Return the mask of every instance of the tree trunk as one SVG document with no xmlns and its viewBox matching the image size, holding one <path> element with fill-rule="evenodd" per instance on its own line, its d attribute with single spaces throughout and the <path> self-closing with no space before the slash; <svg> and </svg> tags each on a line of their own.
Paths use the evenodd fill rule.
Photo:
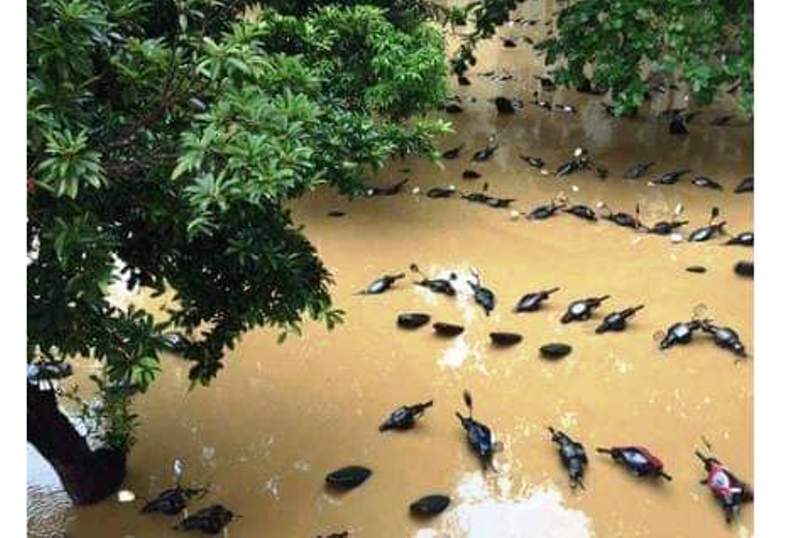
<svg viewBox="0 0 800 538">
<path fill-rule="evenodd" d="M 58 408 L 55 392 L 50 390 L 42 390 L 27 382 L 27 439 L 53 467 L 59 477 L 64 488 L 75 504 L 92 504 L 100 501 L 117 491 L 125 476 L 126 468 L 126 456 L 121 451 L 107 448 L 92 451 L 85 440 Z"/>
</svg>

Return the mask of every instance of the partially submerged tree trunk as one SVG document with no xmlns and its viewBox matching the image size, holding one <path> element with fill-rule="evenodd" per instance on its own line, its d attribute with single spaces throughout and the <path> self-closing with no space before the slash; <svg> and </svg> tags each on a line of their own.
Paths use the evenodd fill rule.
<svg viewBox="0 0 800 538">
<path fill-rule="evenodd" d="M 50 390 L 42 390 L 27 382 L 27 439 L 53 467 L 60 479 L 62 484 L 74 503 L 79 504 L 89 504 L 97 502 L 116 492 L 124 479 L 126 468 L 126 455 L 120 451 L 107 448 L 92 451 L 85 440 L 58 408 L 55 392 Z"/>
</svg>

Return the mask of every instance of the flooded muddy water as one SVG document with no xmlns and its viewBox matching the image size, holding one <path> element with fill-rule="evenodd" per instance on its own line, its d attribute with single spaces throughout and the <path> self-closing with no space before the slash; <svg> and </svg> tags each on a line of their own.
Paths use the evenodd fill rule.
<svg viewBox="0 0 800 538">
<path fill-rule="evenodd" d="M 597 98 L 564 91 L 543 94 L 549 100 L 577 105 L 577 115 L 545 110 L 529 103 L 543 64 L 520 39 L 518 48 L 507 49 L 496 39 L 480 46 L 471 86 L 452 85 L 466 111 L 448 116 L 455 131 L 440 143 L 443 150 L 465 143 L 460 158 L 437 165 L 415 160 L 394 163 L 369 180 L 372 185 L 389 185 L 406 176 L 412 179 L 398 196 L 348 200 L 322 189 L 294 204 L 292 210 L 335 278 L 334 303 L 346 311 L 346 322 L 331 332 L 309 322 L 302 336 L 277 345 L 275 331 L 253 330 L 227 358 L 225 367 L 210 387 L 188 391 L 187 364 L 170 355 L 162 357 L 163 374 L 135 406 L 142 422 L 124 486 L 144 500 L 171 486 L 171 460 L 178 455 L 187 462 L 186 482 L 211 485 L 211 492 L 193 508 L 221 501 L 243 517 L 230 524 L 229 536 L 311 537 L 347 530 L 355 537 L 560 537 L 648 537 L 679 538 L 751 536 L 753 506 L 745 506 L 739 521 L 729 526 L 704 485 L 702 466 L 692 453 L 706 436 L 720 459 L 745 480 L 753 479 L 753 359 L 734 362 L 735 356 L 701 335 L 688 345 L 660 352 L 653 334 L 690 317 L 698 304 L 706 305 L 706 316 L 737 330 L 748 349 L 753 347 L 753 282 L 734 275 L 735 262 L 752 259 L 753 251 L 714 239 L 704 243 L 672 243 L 668 237 L 637 233 L 605 221 L 590 223 L 565 213 L 543 221 L 513 220 L 509 209 L 495 209 L 457 199 L 430 199 L 411 190 L 452 185 L 463 191 L 479 191 L 487 181 L 489 194 L 517 199 L 511 207 L 523 213 L 563 192 L 572 202 L 593 206 L 602 200 L 616 211 L 632 212 L 639 203 L 645 223 L 669 219 L 675 205 L 684 204 L 688 232 L 706 224 L 711 207 L 718 206 L 731 234 L 753 229 L 752 194 L 733 194 L 734 185 L 752 173 L 753 129 L 744 119 L 719 128 L 706 121 L 733 105 L 725 103 L 690 124 L 690 136 L 674 136 L 649 113 L 633 119 L 609 119 Z M 170 518 L 139 516 L 137 504 L 120 504 L 113 499 L 89 508 L 72 509 L 33 450 L 29 462 L 29 523 L 31 536 L 136 537 L 172 535 Z M 406 271 L 413 261 L 428 275 L 457 274 L 460 289 L 474 266 L 497 297 L 497 309 L 487 317 L 466 291 L 451 299 L 411 284 L 410 274 L 387 293 L 373 296 L 352 295 L 383 273 Z M 496 457 L 497 472 L 482 471 L 453 412 L 464 409 L 461 394 L 466 387 L 473 393 L 476 418 L 489 425 L 506 448 Z M 638 480 L 594 451 L 598 446 L 644 444 L 663 460 L 674 481 L 659 483 Z M 572 490 L 546 428 L 551 424 L 585 444 L 589 457 L 584 489 Z M 378 433 L 378 425 L 397 406 L 430 399 L 435 402 L 413 431 Z M 427 312 L 433 320 L 462 324 L 466 331 L 454 339 L 436 338 L 429 325 L 415 331 L 398 330 L 394 322 L 399 312 Z M 375 474 L 359 488 L 344 494 L 329 493 L 323 486 L 326 473 L 352 463 L 369 467 Z M 587 170 L 558 180 L 552 173 L 580 145 L 611 171 L 604 181 Z M 620 177 L 630 165 L 655 160 L 650 176 L 682 167 L 694 172 L 676 184 L 654 186 Z M 410 518 L 408 504 L 427 493 L 447 493 L 454 500 L 444 515 L 427 522 Z M 611 296 L 590 321 L 562 325 L 558 320 L 571 300 L 606 294 Z M 607 312 L 644 303 L 625 332 L 596 335 L 593 330 Z M 523 293 L 560 286 L 539 313 L 517 314 L 510 312 Z M 549 342 L 566 342 L 575 349 L 567 358 L 553 362 L 540 359 L 537 347 Z M 525 107 L 515 115 L 499 118 L 490 97 L 524 97 Z M 491 347 L 488 336 L 491 331 L 516 331 L 525 337 L 520 345 L 503 349 Z M 494 132 L 500 149 L 485 163 L 469 163 L 471 153 L 485 146 Z M 501 36 L 542 36 L 540 25 L 503 28 Z M 698 188 L 689 182 L 696 172 L 722 183 L 723 191 Z M 545 18 L 553 2 L 526 4 L 519 14 Z M 516 80 L 497 84 L 476 73 L 505 68 Z M 520 153 L 540 157 L 551 174 L 546 176 L 519 159 Z M 483 174 L 475 181 L 460 179 L 466 167 Z M 702 275 L 684 271 L 693 264 L 708 268 Z M 334 208 L 347 214 L 339 218 L 326 216 Z"/>
</svg>

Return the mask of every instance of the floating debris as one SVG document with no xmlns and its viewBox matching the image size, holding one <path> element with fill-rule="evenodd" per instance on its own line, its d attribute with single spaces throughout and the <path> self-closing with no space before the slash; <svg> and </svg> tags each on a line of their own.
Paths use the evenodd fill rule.
<svg viewBox="0 0 800 538">
<path fill-rule="evenodd" d="M 423 313 L 403 313 L 398 315 L 397 320 L 397 325 L 405 329 L 415 329 L 426 325 L 431 319 L 430 315 Z"/>
<path fill-rule="evenodd" d="M 490 332 L 490 337 L 492 344 L 498 347 L 507 347 L 512 346 L 521 342 L 523 338 L 520 334 L 516 333 L 504 332 Z"/>
<path fill-rule="evenodd" d="M 464 332 L 464 327 L 459 325 L 443 322 L 435 322 L 433 325 L 434 330 L 437 335 L 445 337 L 454 337 L 459 335 Z"/>
<path fill-rule="evenodd" d="M 561 111 L 565 113 L 573 114 L 577 113 L 577 109 L 575 106 L 568 104 L 553 104 L 553 108 L 554 108 Z"/>
<path fill-rule="evenodd" d="M 127 503 L 132 502 L 136 500 L 136 495 L 132 491 L 128 490 L 119 490 L 117 493 L 117 501 L 121 503 Z"/>
<path fill-rule="evenodd" d="M 753 278 L 754 274 L 754 261 L 740 261 L 735 264 L 734 268 L 734 272 L 740 276 Z"/>
<path fill-rule="evenodd" d="M 345 491 L 353 489 L 359 486 L 371 476 L 372 471 L 365 467 L 354 465 L 341 468 L 328 474 L 325 478 L 327 485 L 333 489 Z"/>
<path fill-rule="evenodd" d="M 552 360 L 556 360 L 565 357 L 571 353 L 572 349 L 571 345 L 560 343 L 550 343 L 544 345 L 539 348 L 540 354 L 545 358 Z"/>
<path fill-rule="evenodd" d="M 441 514 L 450 504 L 451 500 L 448 496 L 437 494 L 431 494 L 423 497 L 412 503 L 409 507 L 410 513 L 415 516 L 426 518 L 435 516 Z"/>
<path fill-rule="evenodd" d="M 685 270 L 688 272 L 701 274 L 707 272 L 707 268 L 703 266 L 697 265 L 688 266 Z"/>
</svg>

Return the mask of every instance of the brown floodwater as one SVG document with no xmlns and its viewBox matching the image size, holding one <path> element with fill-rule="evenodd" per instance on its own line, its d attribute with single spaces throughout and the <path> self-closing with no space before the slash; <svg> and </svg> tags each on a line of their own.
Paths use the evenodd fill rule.
<svg viewBox="0 0 800 538">
<path fill-rule="evenodd" d="M 722 245 L 721 238 L 702 243 L 672 243 L 668 237 L 640 234 L 605 221 L 589 223 L 564 213 L 546 221 L 513 220 L 509 209 L 494 209 L 456 199 L 432 200 L 411 190 L 451 185 L 466 191 L 480 190 L 485 180 L 490 194 L 517 199 L 512 206 L 523 213 L 563 192 L 575 203 L 607 202 L 614 210 L 632 212 L 638 202 L 645 222 L 668 219 L 675 205 L 683 203 L 690 230 L 705 225 L 711 208 L 718 205 L 731 233 L 753 229 L 752 194 L 733 194 L 733 187 L 753 170 L 753 129 L 742 117 L 721 128 L 708 121 L 736 108 L 731 99 L 690 123 L 690 136 L 672 136 L 654 112 L 680 103 L 680 96 L 663 96 L 640 118 L 618 120 L 607 117 L 598 99 L 563 90 L 544 95 L 550 101 L 577 105 L 577 115 L 548 111 L 529 104 L 542 64 L 521 39 L 513 50 L 495 40 L 480 46 L 471 86 L 454 86 L 466 112 L 449 116 L 455 131 L 440 143 L 443 150 L 465 142 L 461 157 L 440 167 L 417 159 L 393 164 L 369 180 L 372 185 L 389 185 L 407 175 L 412 180 L 398 196 L 348 200 L 322 188 L 293 205 L 293 213 L 335 277 L 334 300 L 346 313 L 346 322 L 331 332 L 309 322 L 302 336 L 278 345 L 273 330 L 253 330 L 227 358 L 225 367 L 210 387 L 188 391 L 187 364 L 170 354 L 162 358 L 163 374 L 135 407 L 142 422 L 124 486 L 139 497 L 134 504 L 119 504 L 114 498 L 92 507 L 72 508 L 46 464 L 29 448 L 28 517 L 30 536 L 138 537 L 171 535 L 172 518 L 139 516 L 139 503 L 171 485 L 171 461 L 178 455 L 187 463 L 187 482 L 212 485 L 210 494 L 191 508 L 221 501 L 243 517 L 230 524 L 229 536 L 311 537 L 346 530 L 356 537 L 624 537 L 705 538 L 753 535 L 753 506 L 745 506 L 738 522 L 727 526 L 709 491 L 698 483 L 704 472 L 692 452 L 708 437 L 718 457 L 745 480 L 753 480 L 753 359 L 737 362 L 703 335 L 691 344 L 660 352 L 652 335 L 677 321 L 690 319 L 697 304 L 706 304 L 707 316 L 736 329 L 749 350 L 753 345 L 753 283 L 732 273 L 736 260 L 752 259 L 752 249 Z M 482 472 L 455 417 L 465 387 L 473 391 L 476 417 L 490 426 L 506 448 L 496 457 L 497 472 Z M 594 451 L 597 446 L 643 444 L 663 459 L 674 481 L 654 484 L 636 479 Z M 405 279 L 384 295 L 352 295 L 382 274 L 406 270 L 412 261 L 429 275 L 459 274 L 457 298 L 433 294 Z M 585 445 L 590 459 L 583 490 L 571 490 L 546 426 L 561 428 Z M 674 186 L 649 186 L 646 179 L 622 180 L 622 172 L 633 163 L 653 160 L 652 174 L 685 167 L 723 183 L 723 192 L 694 187 L 687 177 Z M 611 170 L 605 181 L 586 171 L 560 180 L 531 168 L 517 156 L 522 153 L 541 157 L 552 172 L 578 145 Z M 427 400 L 436 402 L 413 431 L 379 434 L 376 427 L 397 405 Z M 466 332 L 454 339 L 435 338 L 429 326 L 410 332 L 395 328 L 398 312 L 428 312 L 434 320 L 463 324 Z M 366 465 L 375 473 L 364 485 L 346 494 L 333 494 L 323 488 L 326 473 L 349 464 Z M 424 494 L 443 492 L 454 498 L 449 510 L 430 522 L 409 518 L 408 504 Z M 558 320 L 569 301 L 602 293 L 612 295 L 590 321 L 563 325 Z M 641 303 L 646 305 L 624 333 L 596 335 L 593 329 L 605 313 Z M 488 318 L 470 298 L 465 280 L 474 266 L 497 296 L 497 308 Z M 561 288 L 539 313 L 513 314 L 511 309 L 523 293 L 556 286 Z M 490 98 L 499 95 L 524 97 L 526 107 L 511 117 L 498 117 Z M 553 341 L 569 343 L 575 351 L 560 362 L 539 359 L 538 346 Z M 491 348 L 487 335 L 495 330 L 520 332 L 526 339 L 509 349 Z M 492 160 L 474 165 L 467 162 L 494 132 L 500 146 Z M 502 28 L 502 36 L 542 36 L 541 24 Z M 495 84 L 477 72 L 506 69 L 516 80 Z M 553 9 L 553 2 L 526 4 L 519 14 L 539 16 Z M 460 179 L 466 167 L 484 175 L 474 182 Z M 704 275 L 684 271 L 689 265 L 705 265 Z M 334 208 L 347 213 L 339 219 L 326 216 Z"/>
</svg>

